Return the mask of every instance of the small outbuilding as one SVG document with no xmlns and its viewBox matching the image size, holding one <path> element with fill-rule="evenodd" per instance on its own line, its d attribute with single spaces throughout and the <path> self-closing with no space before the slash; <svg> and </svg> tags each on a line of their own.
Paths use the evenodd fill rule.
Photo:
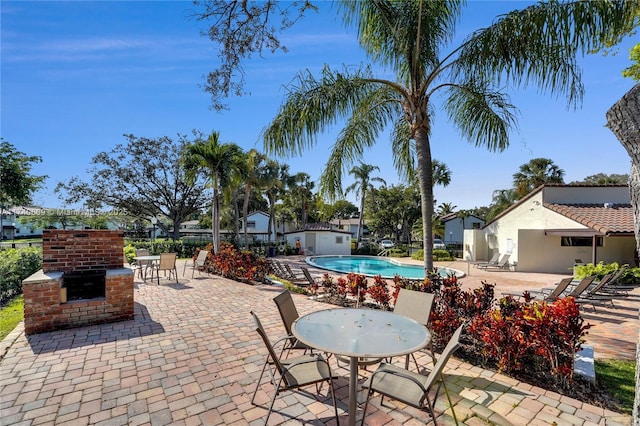
<svg viewBox="0 0 640 426">
<path fill-rule="evenodd" d="M 613 262 L 634 264 L 635 244 L 633 212 L 628 185 L 569 185 L 547 184 L 539 187 L 490 221 L 480 230 L 464 230 L 464 257 L 471 260 L 486 260 L 496 252 L 510 255 L 509 260 L 515 270 L 526 272 L 569 273 L 578 260 L 583 263 Z"/>
<path fill-rule="evenodd" d="M 288 244 L 293 247 L 297 247 L 296 241 L 299 241 L 299 245 L 303 255 L 351 255 L 351 232 L 340 230 L 333 228 L 331 224 L 327 223 L 310 223 L 305 225 L 301 228 L 290 232 L 285 232 L 285 238 Z"/>
</svg>

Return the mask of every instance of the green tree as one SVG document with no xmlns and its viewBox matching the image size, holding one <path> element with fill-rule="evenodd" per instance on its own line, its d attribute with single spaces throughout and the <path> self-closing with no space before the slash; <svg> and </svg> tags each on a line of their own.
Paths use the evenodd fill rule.
<svg viewBox="0 0 640 426">
<path fill-rule="evenodd" d="M 366 194 L 372 189 L 374 189 L 373 182 L 379 182 L 386 186 L 386 182 L 381 178 L 371 176 L 372 172 L 381 170 L 377 166 L 361 163 L 360 166 L 355 166 L 348 172 L 355 177 L 355 182 L 346 188 L 346 193 L 352 192 L 356 192 L 357 196 L 360 200 L 360 207 L 358 229 L 356 238 L 359 243 L 362 239 L 363 225 L 365 202 Z"/>
<path fill-rule="evenodd" d="M 255 54 L 261 55 L 264 49 L 272 53 L 279 51 L 287 52 L 287 48 L 279 41 L 278 33 L 290 27 L 309 10 L 318 9 L 308 0 L 284 2 L 276 0 L 197 0 L 193 2 L 195 7 L 194 16 L 200 21 L 211 22 L 211 26 L 204 34 L 221 47 L 218 54 L 218 68 L 208 74 L 204 89 L 211 94 L 211 107 L 217 110 L 226 109 L 226 104 L 222 101 L 230 95 L 244 95 L 244 68 L 242 64 L 243 59 L 249 59 Z"/>
<path fill-rule="evenodd" d="M 486 220 L 487 222 L 491 220 L 508 208 L 518 200 L 514 189 L 504 189 L 502 190 L 494 190 L 492 198 L 492 203 L 486 215 Z"/>
<path fill-rule="evenodd" d="M 598 174 L 587 176 L 583 180 L 570 182 L 569 184 L 583 184 L 598 185 L 617 184 L 621 184 L 625 185 L 628 184 L 629 178 L 629 174 L 614 174 L 596 173 Z"/>
<path fill-rule="evenodd" d="M 250 149 L 244 156 L 244 163 L 241 168 L 241 174 L 245 189 L 243 205 L 243 218 L 244 240 L 245 247 L 248 243 L 248 225 L 249 202 L 251 197 L 252 189 L 256 189 L 260 190 L 265 185 L 268 178 L 266 175 L 267 171 L 266 166 L 267 157 L 263 154 L 254 149 Z"/>
<path fill-rule="evenodd" d="M 115 210 L 138 218 L 165 217 L 170 220 L 173 229 L 169 229 L 161 219 L 157 224 L 160 228 L 175 239 L 179 239 L 179 225 L 190 215 L 201 210 L 205 205 L 207 197 L 203 180 L 188 181 L 182 162 L 183 149 L 190 142 L 186 136 L 180 136 L 176 143 L 169 137 L 152 138 L 138 137 L 131 135 L 124 135 L 127 140 L 126 144 L 118 144 L 110 151 L 102 151 L 92 158 L 92 165 L 88 171 L 91 178 L 89 183 L 74 177 L 68 182 L 57 183 L 56 191 L 64 202 L 71 205 L 82 203 L 95 210 L 103 206 L 108 206 Z"/>
<path fill-rule="evenodd" d="M 24 153 L 17 151 L 13 145 L 6 141 L 0 138 L 0 240 L 4 236 L 3 231 L 2 218 L 4 214 L 4 209 L 8 208 L 12 206 L 25 205 L 31 203 L 32 194 L 38 190 L 42 185 L 47 176 L 35 176 L 31 175 L 31 171 L 33 164 L 43 161 L 40 156 L 29 156 Z"/>
<path fill-rule="evenodd" d="M 520 199 L 527 195 L 540 185 L 551 183 L 554 184 L 563 184 L 564 170 L 555 165 L 551 159 L 541 158 L 534 158 L 527 163 L 520 166 L 519 171 L 513 175 L 513 182 L 516 198 Z"/>
<path fill-rule="evenodd" d="M 421 195 L 421 212 L 424 225 L 425 269 L 433 269 L 432 252 L 433 177 L 431 151 L 432 113 L 439 98 L 444 100 L 443 109 L 466 140 L 494 151 L 503 151 L 509 145 L 509 130 L 516 124 L 515 107 L 510 104 L 506 90 L 536 84 L 541 91 L 567 96 L 570 105 L 579 105 L 583 90 L 576 58 L 577 53 L 591 51 L 601 46 L 605 37 L 624 31 L 637 3 L 624 0 L 601 2 L 544 2 L 500 16 L 488 27 L 471 33 L 460 46 L 451 48 L 457 22 L 462 12 L 462 2 L 403 1 L 343 1 L 338 4 L 345 23 L 357 27 L 360 43 L 372 61 L 384 66 L 395 74 L 396 80 L 377 78 L 369 68 L 335 71 L 325 67 L 319 80 L 307 71 L 299 74 L 279 112 L 265 132 L 264 139 L 267 151 L 281 155 L 298 154 L 316 143 L 317 134 L 340 119 L 346 119 L 346 125 L 335 142 L 320 182 L 320 190 L 332 197 L 340 193 L 342 175 L 352 162 L 361 160 L 364 150 L 372 145 L 381 131 L 389 125 L 392 129 L 392 153 L 395 165 L 401 176 L 418 175 Z"/>
<path fill-rule="evenodd" d="M 197 140 L 186 147 L 185 167 L 191 179 L 196 179 L 198 173 L 205 173 L 213 190 L 213 195 L 211 200 L 212 210 L 212 233 L 214 253 L 219 253 L 220 233 L 220 200 L 222 192 L 229 186 L 234 174 L 240 171 L 243 151 L 236 143 L 220 143 L 220 133 L 213 131 L 206 140 Z"/>
</svg>

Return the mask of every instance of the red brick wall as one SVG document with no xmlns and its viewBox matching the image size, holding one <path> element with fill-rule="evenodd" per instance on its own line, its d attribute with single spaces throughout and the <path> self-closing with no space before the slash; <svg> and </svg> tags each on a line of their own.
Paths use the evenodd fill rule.
<svg viewBox="0 0 640 426">
<path fill-rule="evenodd" d="M 65 272 L 72 272 L 84 270 L 94 270 L 117 269 L 122 268 L 123 262 L 124 232 L 120 231 L 102 230 L 43 230 L 43 273 L 56 271 Z"/>
<path fill-rule="evenodd" d="M 130 319 L 134 318 L 134 297 L 133 274 L 131 270 L 120 267 L 120 270 L 112 270 L 107 272 L 106 281 L 106 299 L 92 299 L 60 303 L 60 291 L 62 274 L 53 273 L 48 276 L 44 274 L 35 274 L 23 281 L 25 324 L 25 334 L 31 334 L 61 329 Z"/>
</svg>

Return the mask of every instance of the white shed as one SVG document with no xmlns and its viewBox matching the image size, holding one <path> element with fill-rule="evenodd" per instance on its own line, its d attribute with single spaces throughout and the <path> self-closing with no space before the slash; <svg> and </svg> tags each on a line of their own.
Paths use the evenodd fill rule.
<svg viewBox="0 0 640 426">
<path fill-rule="evenodd" d="M 327 223 L 313 223 L 311 224 L 306 224 L 303 228 L 293 231 L 285 233 L 285 239 L 291 247 L 296 247 L 296 240 L 299 240 L 304 255 L 351 255 L 351 232 L 333 229 L 331 225 Z"/>
</svg>

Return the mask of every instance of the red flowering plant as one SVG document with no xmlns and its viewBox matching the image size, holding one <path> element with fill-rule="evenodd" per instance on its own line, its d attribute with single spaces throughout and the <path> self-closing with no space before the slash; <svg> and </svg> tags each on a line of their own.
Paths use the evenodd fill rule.
<svg viewBox="0 0 640 426">
<path fill-rule="evenodd" d="M 379 274 L 373 278 L 373 285 L 368 288 L 368 292 L 372 299 L 381 306 L 384 310 L 388 310 L 391 297 L 386 280 L 384 280 Z"/>
<path fill-rule="evenodd" d="M 362 305 L 366 297 L 368 285 L 367 278 L 363 275 L 352 273 L 348 273 L 346 279 L 347 283 L 347 287 L 346 289 L 349 295 L 356 297 L 359 305 Z"/>
<path fill-rule="evenodd" d="M 481 353 L 486 357 L 486 361 L 494 362 L 500 371 L 510 374 L 520 374 L 528 376 L 545 377 L 565 388 L 569 387 L 573 380 L 574 360 L 575 353 L 580 350 L 584 336 L 591 325 L 585 324 L 580 314 L 578 305 L 573 298 L 562 298 L 550 303 L 526 299 L 521 302 L 509 295 L 499 300 L 498 308 L 489 312 L 483 316 L 476 317 L 469 328 L 469 332 L 482 343 Z"/>
<path fill-rule="evenodd" d="M 269 266 L 266 260 L 257 256 L 253 253 L 249 251 L 238 251 L 232 244 L 225 242 L 221 242 L 219 250 L 213 257 L 213 271 L 227 278 L 257 281 L 263 281 L 268 271 Z"/>
</svg>

